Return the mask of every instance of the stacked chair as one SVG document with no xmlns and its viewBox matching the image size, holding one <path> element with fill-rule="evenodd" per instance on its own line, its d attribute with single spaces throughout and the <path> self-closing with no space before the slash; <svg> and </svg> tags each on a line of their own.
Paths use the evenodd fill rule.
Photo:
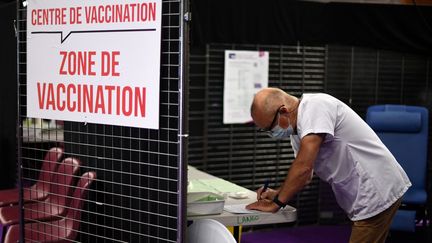
<svg viewBox="0 0 432 243">
<path fill-rule="evenodd" d="M 66 215 L 57 219 L 46 222 L 42 221 L 40 222 L 26 223 L 24 227 L 25 228 L 24 239 L 30 242 L 53 242 L 51 243 L 72 242 L 75 240 L 79 230 L 79 224 L 81 216 L 81 209 L 89 187 L 92 184 L 96 177 L 96 172 L 85 172 L 79 179 L 76 187 L 72 195 L 72 198 L 67 211 Z M 12 225 L 5 236 L 5 243 L 14 243 L 18 241 L 20 237 L 19 232 L 19 225 Z"/>
<path fill-rule="evenodd" d="M 19 241 L 20 235 L 20 216 L 21 210 L 23 210 L 24 228 L 24 238 L 30 242 L 61 242 L 75 239 L 79 228 L 80 211 L 88 188 L 95 178 L 95 172 L 87 172 L 79 177 L 79 172 L 81 164 L 80 160 L 72 157 L 68 157 L 62 160 L 63 150 L 58 148 L 54 148 L 49 150 L 42 165 L 38 179 L 34 185 L 27 188 L 23 188 L 23 209 L 18 205 L 19 199 L 18 193 L 20 189 L 15 189 L 0 191 L 0 197 L 3 207 L 0 207 L 0 243 L 9 242 L 15 242 Z M 16 190 L 16 194 L 12 191 Z"/>
<path fill-rule="evenodd" d="M 33 200 L 43 200 L 47 197 L 53 173 L 57 170 L 58 163 L 61 159 L 63 155 L 63 149 L 59 147 L 54 147 L 49 150 L 45 156 L 41 166 L 39 176 L 36 182 L 32 186 L 23 189 L 24 201 L 27 202 Z M 0 206 L 3 207 L 3 206 L 16 205 L 19 203 L 19 188 L 12 188 L 14 189 L 0 190 Z"/>
</svg>

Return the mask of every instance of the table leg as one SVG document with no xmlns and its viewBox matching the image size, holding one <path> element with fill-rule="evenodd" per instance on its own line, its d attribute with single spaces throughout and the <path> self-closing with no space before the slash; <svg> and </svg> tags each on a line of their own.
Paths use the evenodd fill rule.
<svg viewBox="0 0 432 243">
<path fill-rule="evenodd" d="M 240 243 L 242 230 L 242 226 L 240 225 L 238 226 L 227 226 L 227 227 L 232 234 L 235 239 L 237 243 Z"/>
</svg>

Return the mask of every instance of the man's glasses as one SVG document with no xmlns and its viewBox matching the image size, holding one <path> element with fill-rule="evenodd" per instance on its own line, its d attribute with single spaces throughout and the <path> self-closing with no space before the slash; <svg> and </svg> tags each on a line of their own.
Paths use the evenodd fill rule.
<svg viewBox="0 0 432 243">
<path fill-rule="evenodd" d="M 275 113 L 274 117 L 269 127 L 261 129 L 258 129 L 258 133 L 259 132 L 271 133 L 271 129 L 272 129 L 278 117 L 280 109 L 285 105 L 280 105 L 282 106 L 279 106 Z"/>
</svg>

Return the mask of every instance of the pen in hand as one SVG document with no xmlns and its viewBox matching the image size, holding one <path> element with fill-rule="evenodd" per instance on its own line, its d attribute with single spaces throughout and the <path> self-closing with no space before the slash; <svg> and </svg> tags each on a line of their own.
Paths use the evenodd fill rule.
<svg viewBox="0 0 432 243">
<path fill-rule="evenodd" d="M 260 200 L 261 198 L 261 194 L 265 192 L 267 189 L 269 184 L 269 180 L 266 180 L 264 184 L 263 188 L 260 194 Z"/>
<path fill-rule="evenodd" d="M 267 189 L 269 184 L 269 180 L 266 180 L 263 188 L 262 192 L 265 192 Z"/>
</svg>

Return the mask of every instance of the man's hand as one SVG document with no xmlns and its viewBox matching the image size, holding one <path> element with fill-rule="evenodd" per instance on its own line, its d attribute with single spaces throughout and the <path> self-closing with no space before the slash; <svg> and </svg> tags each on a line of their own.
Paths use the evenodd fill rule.
<svg viewBox="0 0 432 243">
<path fill-rule="evenodd" d="M 278 190 L 274 190 L 270 188 L 267 188 L 266 191 L 263 192 L 263 187 L 261 187 L 256 191 L 257 195 L 257 199 L 258 201 L 263 199 L 267 199 L 271 200 L 278 194 Z"/>
<path fill-rule="evenodd" d="M 263 200 L 259 200 L 246 206 L 246 209 L 251 210 L 257 210 L 265 212 L 270 212 L 274 213 L 278 211 L 280 208 L 279 206 L 275 204 L 272 200 L 266 199 L 261 199 Z"/>
</svg>

